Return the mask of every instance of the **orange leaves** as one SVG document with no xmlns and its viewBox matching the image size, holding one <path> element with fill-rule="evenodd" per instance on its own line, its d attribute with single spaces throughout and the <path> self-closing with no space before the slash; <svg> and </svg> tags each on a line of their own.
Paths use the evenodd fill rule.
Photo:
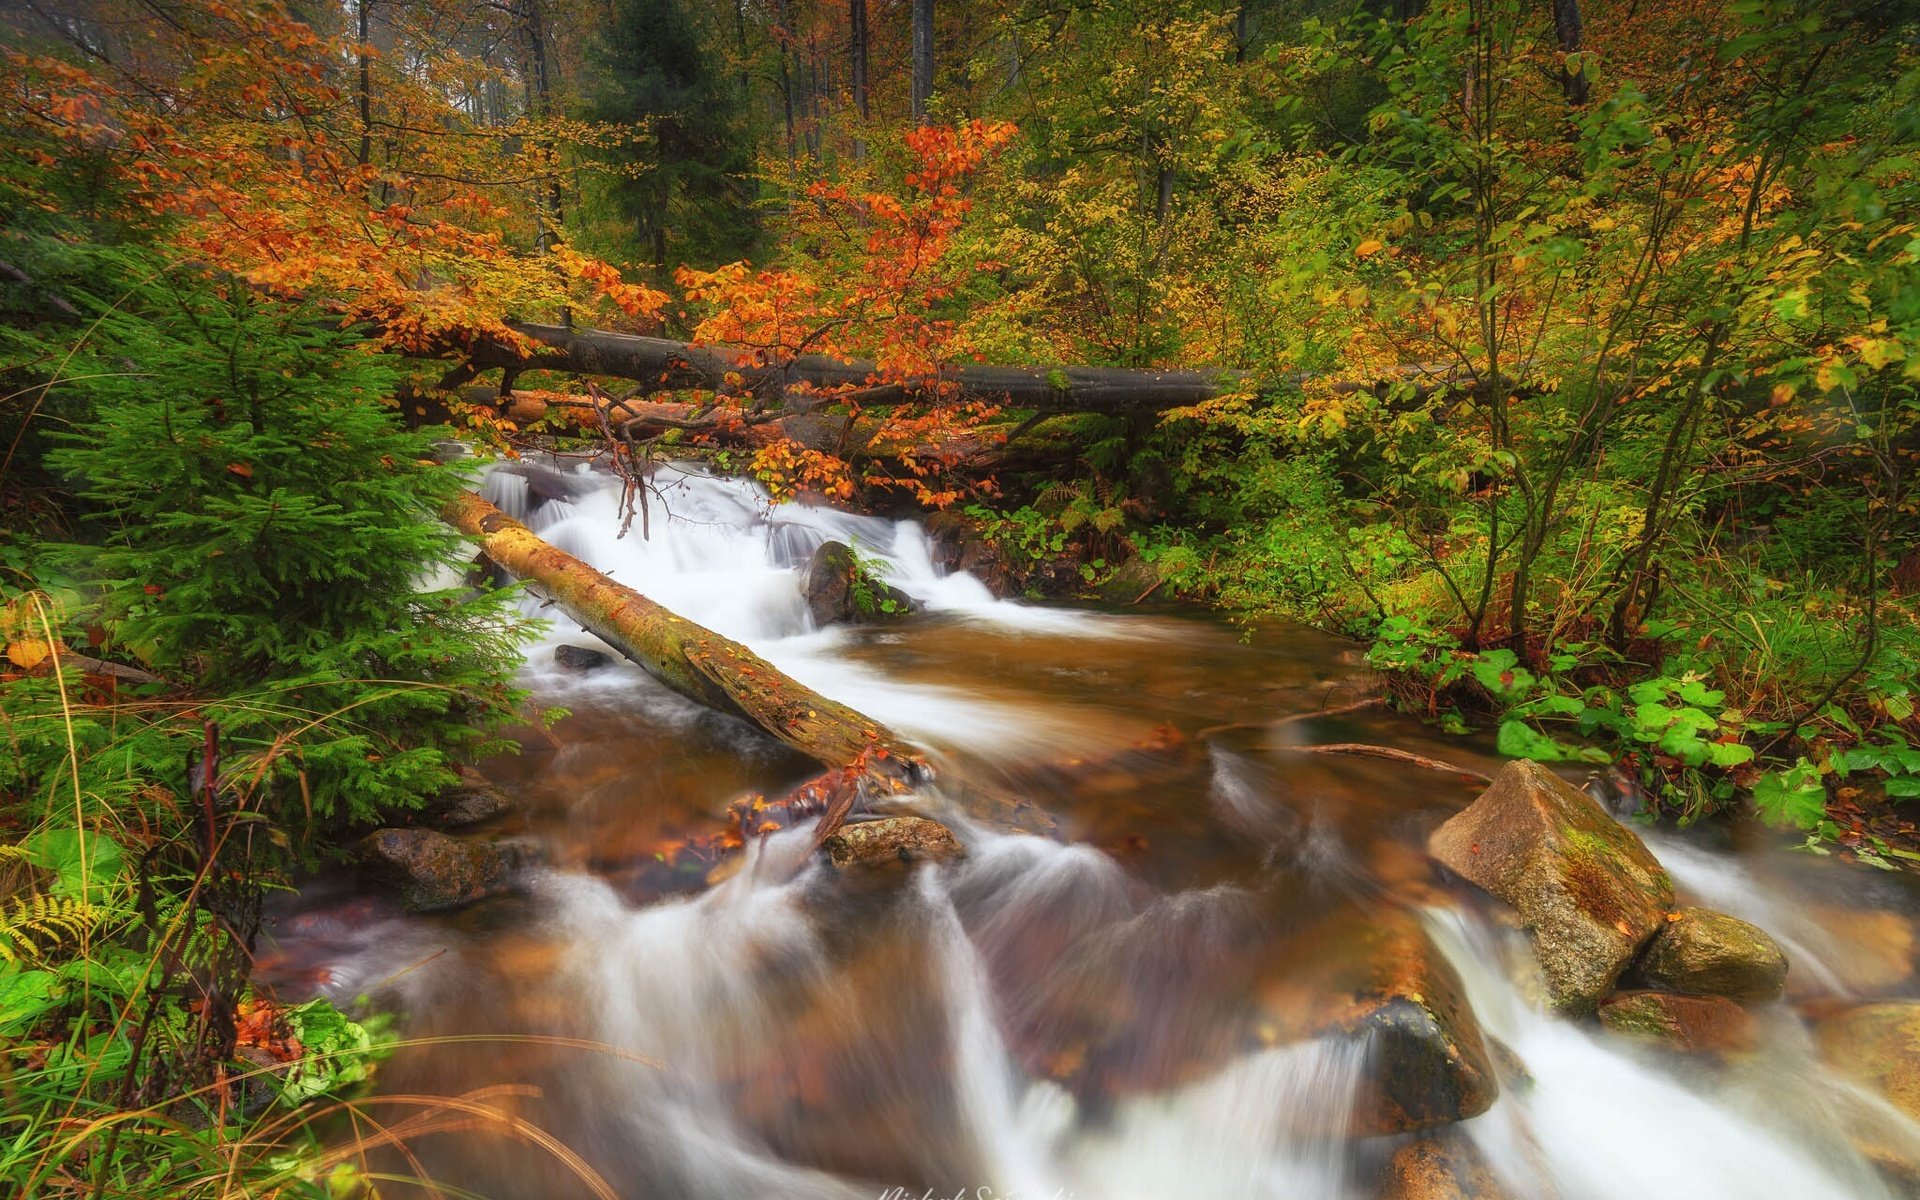
<svg viewBox="0 0 1920 1200">
<path fill-rule="evenodd" d="M 736 262 L 705 272 L 682 266 L 674 274 L 689 300 L 713 306 L 710 315 L 695 326 L 695 340 L 735 344 L 769 352 L 776 359 L 787 359 L 804 351 L 839 353 L 838 343 L 828 336 L 838 322 L 833 308 L 822 301 L 822 284 L 787 270 L 753 270 L 746 262 Z"/>
<path fill-rule="evenodd" d="M 628 316 L 633 318 L 658 316 L 669 298 L 665 294 L 651 288 L 625 282 L 617 268 L 601 260 L 581 255 L 564 245 L 553 247 L 552 255 L 569 277 L 589 285 L 596 293 L 609 299 Z"/>
<path fill-rule="evenodd" d="M 770 495 L 777 500 L 785 499 L 802 490 L 815 492 L 831 498 L 848 499 L 853 495 L 853 484 L 847 463 L 839 458 L 783 440 L 757 450 L 751 461 L 751 471 L 768 489 Z"/>
<path fill-rule="evenodd" d="M 565 122 L 479 125 L 455 98 L 485 83 L 494 69 L 447 48 L 434 6 L 399 6 L 383 14 L 396 45 L 372 57 L 364 127 L 358 75 L 339 71 L 365 50 L 355 38 L 324 36 L 278 6 L 190 0 L 169 7 L 165 21 L 131 10 L 126 21 L 153 49 L 101 75 L 78 63 L 8 52 L 9 86 L 0 96 L 0 120 L 16 132 L 21 154 L 52 169 L 62 162 L 94 162 L 135 211 L 166 218 L 176 255 L 267 287 L 332 301 L 345 319 L 385 323 L 393 346 L 413 350 L 478 330 L 498 331 L 503 314 L 548 315 L 562 310 L 652 318 L 666 297 L 623 280 L 613 266 L 569 251 L 539 259 L 540 220 L 531 196 L 564 169 L 551 148 Z"/>
</svg>

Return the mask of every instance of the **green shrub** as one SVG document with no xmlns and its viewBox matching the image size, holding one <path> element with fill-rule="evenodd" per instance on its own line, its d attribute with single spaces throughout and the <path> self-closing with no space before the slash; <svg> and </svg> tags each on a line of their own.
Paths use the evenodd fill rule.
<svg viewBox="0 0 1920 1200">
<path fill-rule="evenodd" d="M 421 583 L 463 560 L 463 542 L 434 518 L 437 507 L 464 481 L 432 460 L 433 434 L 403 428 L 387 401 L 399 377 L 394 363 L 367 353 L 314 309 L 278 304 L 244 288 L 202 283 L 145 286 L 128 307 L 109 312 L 87 346 L 90 358 L 132 369 L 69 371 L 89 411 L 48 458 L 52 468 L 72 481 L 96 541 L 50 548 L 45 565 L 81 593 L 109 651 L 131 655 L 197 695 L 250 697 L 218 712 L 223 734 L 235 747 L 292 749 L 270 757 L 280 815 L 329 824 L 375 821 L 452 783 L 448 760 L 475 757 L 497 746 L 489 733 L 512 714 L 518 628 L 496 597 Z"/>
</svg>

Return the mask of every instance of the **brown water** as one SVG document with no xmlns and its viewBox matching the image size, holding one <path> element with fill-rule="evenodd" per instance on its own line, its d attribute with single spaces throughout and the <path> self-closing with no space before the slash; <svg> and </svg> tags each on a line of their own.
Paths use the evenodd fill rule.
<svg viewBox="0 0 1920 1200">
<path fill-rule="evenodd" d="M 742 792 L 774 792 L 812 773 L 810 765 L 737 722 L 697 710 L 626 665 L 576 677 L 547 667 L 552 639 L 530 656 L 528 683 L 571 714 L 487 770 L 519 803 L 496 832 L 537 841 L 547 862 L 521 892 L 448 917 L 406 917 L 345 880 L 313 886 L 277 920 L 277 980 L 398 1009 L 407 1037 L 456 1039 L 400 1050 L 379 1077 L 384 1096 L 473 1094 L 554 1137 L 621 1197 L 919 1196 L 1340 1198 L 1376 1196 L 1380 1166 L 1409 1135 L 1352 1137 L 1350 1110 L 1372 1062 L 1365 1039 L 1318 1033 L 1381 928 L 1425 932 L 1460 975 L 1479 1024 L 1501 1044 L 1502 1099 L 1456 1129 L 1515 1197 L 1890 1196 L 1855 1143 L 1920 1151 L 1920 1132 L 1817 1066 L 1800 1010 L 1769 1005 L 1760 1049 L 1727 1063 L 1644 1049 L 1544 1015 L 1522 949 L 1424 857 L 1426 833 L 1476 795 L 1468 778 L 1379 760 L 1303 753 L 1298 745 L 1369 741 L 1492 772 L 1489 749 L 1377 709 L 1313 717 L 1363 696 L 1354 646 L 1295 626 L 1234 627 L 1200 616 L 1039 612 L 993 601 L 965 580 L 937 579 L 913 530 L 817 510 L 766 510 L 744 486 L 691 478 L 678 484 L 678 514 L 645 545 L 614 539 L 610 497 L 590 486 L 570 505 L 527 514 L 549 537 L 927 745 L 940 767 L 938 784 L 904 803 L 953 825 L 970 853 L 959 863 L 843 874 L 801 859 L 807 831 L 776 836 L 717 888 L 661 866 L 661 847 L 715 828 Z M 1685 893 L 1769 927 L 1794 957 L 1794 999 L 1805 1012 L 1863 997 L 1915 993 L 1908 880 L 1785 851 L 1768 841 L 1648 834 Z M 504 1198 L 594 1194 L 564 1156 L 493 1121 L 377 1157 L 379 1168 Z M 854 537 L 939 610 L 883 630 L 810 632 L 798 614 L 794 565 L 821 536 Z M 984 789 L 1026 798 L 1053 821 L 1041 834 L 971 824 L 965 798 Z"/>
</svg>

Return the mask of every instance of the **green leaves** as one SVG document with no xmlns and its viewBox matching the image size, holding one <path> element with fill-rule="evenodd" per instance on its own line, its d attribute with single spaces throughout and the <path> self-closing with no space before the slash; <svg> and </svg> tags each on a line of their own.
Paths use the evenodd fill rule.
<svg viewBox="0 0 1920 1200">
<path fill-rule="evenodd" d="M 31 834 L 19 843 L 27 862 L 52 872 L 55 877 L 51 890 L 54 894 L 85 898 L 96 895 L 117 882 L 123 862 L 122 849 L 112 838 L 97 832 L 85 831 L 69 826 L 50 826 Z"/>
<path fill-rule="evenodd" d="M 1764 774 L 1754 787 L 1754 803 L 1759 814 L 1771 824 L 1813 831 L 1825 818 L 1826 788 L 1818 768 L 1803 758 L 1786 771 L 1771 771 Z"/>
</svg>

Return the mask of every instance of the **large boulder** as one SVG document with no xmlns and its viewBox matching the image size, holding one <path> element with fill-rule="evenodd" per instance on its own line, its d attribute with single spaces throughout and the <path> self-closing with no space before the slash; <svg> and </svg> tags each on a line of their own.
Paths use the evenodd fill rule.
<svg viewBox="0 0 1920 1200">
<path fill-rule="evenodd" d="M 1462 1137 L 1428 1137 L 1412 1140 L 1396 1149 L 1383 1169 L 1378 1184 L 1378 1200 L 1500 1200 L 1507 1195 L 1472 1142 Z"/>
<path fill-rule="evenodd" d="M 837 869 L 947 861 L 964 856 L 964 848 L 946 827 L 930 819 L 908 816 L 898 816 L 846 824 L 822 843 L 830 860 Z"/>
<path fill-rule="evenodd" d="M 1820 1023 L 1816 1034 L 1821 1056 L 1837 1071 L 1877 1091 L 1910 1116 L 1920 1121 L 1920 1001 L 1890 1001 L 1867 1004 L 1844 1011 Z"/>
<path fill-rule="evenodd" d="M 1597 1010 L 1601 1026 L 1618 1035 L 1681 1050 L 1719 1054 L 1738 1053 L 1753 1048 L 1759 1035 L 1755 1017 L 1737 1003 L 1720 996 L 1693 996 L 1654 991 L 1622 991 L 1608 998 Z"/>
<path fill-rule="evenodd" d="M 366 836 L 355 846 L 355 856 L 365 874 L 393 890 L 405 906 L 420 913 L 460 908 L 511 889 L 514 873 L 531 857 L 523 846 L 463 840 L 437 831 L 418 828 L 382 828 Z"/>
<path fill-rule="evenodd" d="M 1430 835 L 1429 852 L 1461 877 L 1480 886 L 1516 909 L 1529 932 L 1555 1007 L 1570 1014 L 1589 1015 L 1663 923 L 1674 898 L 1670 878 L 1639 839 L 1606 813 L 1596 801 L 1534 761 L 1520 760 L 1507 764 L 1480 797 Z"/>
<path fill-rule="evenodd" d="M 1671 991 L 1757 1002 L 1778 998 L 1784 989 L 1789 966 L 1784 953 L 1762 929 L 1717 911 L 1690 907 L 1683 909 L 1656 934 L 1638 966 L 1641 977 L 1651 985 Z"/>
<path fill-rule="evenodd" d="M 1393 911 L 1339 913 L 1299 942 L 1295 952 L 1274 963 L 1260 992 L 1260 1033 L 1263 1043 L 1340 1034 L 1367 1042 L 1368 1056 L 1345 1132 L 1352 1136 L 1395 1134 L 1450 1124 L 1485 1112 L 1499 1095 L 1498 1078 L 1486 1043 L 1456 973 L 1412 913 Z"/>
<path fill-rule="evenodd" d="M 851 547 L 839 541 L 827 541 L 814 552 L 803 578 L 803 594 L 816 628 L 838 623 L 884 620 L 906 615 L 914 610 L 915 602 L 907 594 L 874 578 L 863 567 Z"/>
</svg>

